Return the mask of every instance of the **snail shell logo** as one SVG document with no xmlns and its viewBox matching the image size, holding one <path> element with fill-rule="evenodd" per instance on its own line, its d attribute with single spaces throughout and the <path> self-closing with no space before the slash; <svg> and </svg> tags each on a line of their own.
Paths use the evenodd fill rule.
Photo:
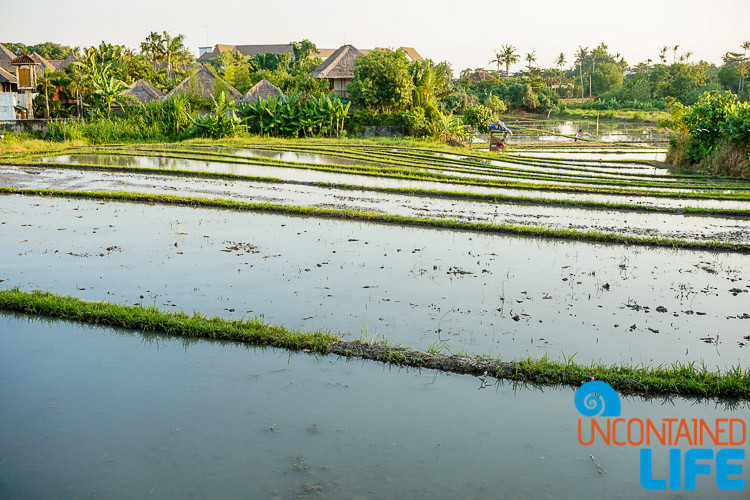
<svg viewBox="0 0 750 500">
<path fill-rule="evenodd" d="M 587 417 L 593 417 L 600 416 L 607 417 L 612 416 L 616 417 L 621 415 L 621 405 L 619 397 L 615 390 L 611 386 L 605 382 L 599 381 L 592 381 L 584 384 L 576 391 L 575 398 L 575 405 L 578 411 L 583 415 Z"/>
</svg>

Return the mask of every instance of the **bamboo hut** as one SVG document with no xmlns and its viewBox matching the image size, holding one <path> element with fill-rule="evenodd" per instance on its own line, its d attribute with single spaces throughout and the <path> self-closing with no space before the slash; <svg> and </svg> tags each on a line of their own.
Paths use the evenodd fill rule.
<svg viewBox="0 0 750 500">
<path fill-rule="evenodd" d="M 285 98 L 284 94 L 279 89 L 264 78 L 251 88 L 247 92 L 242 99 L 242 102 L 258 102 L 256 100 L 279 97 L 283 99 Z"/>
<path fill-rule="evenodd" d="M 326 59 L 323 63 L 309 74 L 316 78 L 330 80 L 332 90 L 342 98 L 348 98 L 347 87 L 354 77 L 354 61 L 364 54 L 352 45 L 344 45 L 338 49 Z"/>
<path fill-rule="evenodd" d="M 227 93 L 230 98 L 236 101 L 242 99 L 242 94 L 224 81 L 206 66 L 202 65 L 199 69 L 186 78 L 166 95 L 164 99 L 168 99 L 174 96 L 183 96 L 206 100 L 213 98 L 217 98 L 222 92 Z"/>
<path fill-rule="evenodd" d="M 144 80 L 140 79 L 130 85 L 129 89 L 122 92 L 122 95 L 126 96 L 130 96 L 141 102 L 146 102 L 159 101 L 164 99 L 164 94 L 158 89 Z"/>
</svg>

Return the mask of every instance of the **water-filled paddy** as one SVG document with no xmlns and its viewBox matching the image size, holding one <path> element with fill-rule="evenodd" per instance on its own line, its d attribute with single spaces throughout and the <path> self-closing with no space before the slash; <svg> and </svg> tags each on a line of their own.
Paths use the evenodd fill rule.
<svg viewBox="0 0 750 500">
<path fill-rule="evenodd" d="M 508 359 L 526 355 L 559 357 L 576 354 L 576 361 L 668 363 L 704 359 L 709 366 L 726 366 L 750 361 L 748 322 L 750 259 L 747 255 L 629 247 L 293 217 L 201 209 L 12 196 L 3 196 L 0 247 L 2 287 L 39 288 L 92 300 L 148 304 L 233 318 L 263 314 L 269 322 L 309 330 L 320 328 L 360 337 L 362 333 L 423 349 L 431 346 L 450 352 L 490 353 Z"/>
<path fill-rule="evenodd" d="M 291 181 L 338 183 L 375 187 L 394 187 L 468 192 L 472 193 L 538 197 L 553 199 L 564 199 L 598 201 L 617 203 L 655 204 L 659 206 L 677 207 L 692 206 L 711 208 L 743 208 L 748 205 L 748 201 L 706 199 L 686 200 L 651 197 L 646 193 L 660 191 L 671 191 L 663 188 L 645 188 L 636 186 L 632 188 L 644 194 L 636 196 L 626 196 L 614 194 L 592 194 L 573 192 L 559 192 L 532 188 L 524 189 L 462 184 L 448 179 L 438 181 L 379 176 L 377 171 L 373 171 L 371 175 L 366 175 L 321 171 L 304 168 L 295 168 L 261 165 L 256 165 L 156 156 L 106 155 L 62 155 L 48 158 L 44 160 L 74 165 L 79 164 L 100 164 L 124 167 L 145 167 L 157 169 L 204 172 L 250 176 L 270 177 Z M 547 184 L 554 189 L 577 188 L 586 188 L 585 184 L 567 185 L 561 182 L 551 183 L 529 179 L 525 182 L 537 184 Z M 601 189 L 621 187 L 617 185 L 604 185 L 602 186 L 589 186 Z M 702 184 L 696 184 L 695 188 L 702 189 Z M 673 195 L 677 195 L 679 190 L 674 190 Z M 448 170 L 443 174 L 451 174 Z M 521 179 L 505 179 L 515 181 Z"/>
<path fill-rule="evenodd" d="M 219 497 L 338 498 L 380 497 L 485 498 L 510 497 L 547 498 L 636 498 L 648 496 L 639 484 L 638 448 L 577 444 L 577 414 L 571 388 L 527 388 L 429 371 L 406 370 L 379 364 L 240 346 L 232 343 L 200 340 L 193 341 L 0 313 L 0 401 L 0 484 L 5 498 L 104 497 L 215 498 Z M 623 416 L 647 418 L 748 418 L 747 405 L 682 399 L 652 400 L 622 397 Z M 703 498 L 717 494 L 714 475 L 698 477 L 696 492 L 683 492 L 687 498 Z M 666 452 L 655 451 L 654 471 L 667 471 Z M 744 498 L 744 492 L 722 492 L 722 498 Z M 590 456 L 608 471 L 600 475 Z"/>
<path fill-rule="evenodd" d="M 696 216 L 673 213 L 631 212 L 509 203 L 491 203 L 368 191 L 283 183 L 245 182 L 137 174 L 76 171 L 64 169 L 0 168 L 0 178 L 6 186 L 29 189 L 42 188 L 95 191 L 122 191 L 216 198 L 312 207 L 347 209 L 380 212 L 399 215 L 450 219 L 459 221 L 538 226 L 585 231 L 598 231 L 645 236 L 654 236 L 698 240 L 708 239 L 750 243 L 750 220 L 744 219 Z M 740 206 L 750 207 L 750 202 Z"/>
</svg>

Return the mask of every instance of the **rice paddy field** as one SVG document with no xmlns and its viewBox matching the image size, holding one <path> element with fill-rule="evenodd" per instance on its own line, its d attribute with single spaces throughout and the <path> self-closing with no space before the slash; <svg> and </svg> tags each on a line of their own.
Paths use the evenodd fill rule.
<svg viewBox="0 0 750 500">
<path fill-rule="evenodd" d="M 663 139 L 656 130 L 602 124 L 595 140 L 568 141 L 566 126 L 529 122 L 502 154 L 487 152 L 480 137 L 468 150 L 415 141 L 233 139 L 78 147 L 0 156 L 0 375 L 3 381 L 0 411 L 0 497 L 253 496 L 282 498 L 435 497 L 512 498 L 650 497 L 638 482 L 638 450 L 577 444 L 574 388 L 592 378 L 609 381 L 622 395 L 623 412 L 646 418 L 748 418 L 750 345 L 750 181 L 675 171 L 666 166 Z M 685 499 L 717 494 L 713 471 L 683 495 Z M 667 456 L 656 456 L 653 470 L 667 470 Z"/>
</svg>

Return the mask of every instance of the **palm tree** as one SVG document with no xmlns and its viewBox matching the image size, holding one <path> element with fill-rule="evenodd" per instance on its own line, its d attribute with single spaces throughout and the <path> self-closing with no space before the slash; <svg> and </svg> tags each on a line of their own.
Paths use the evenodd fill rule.
<svg viewBox="0 0 750 500">
<path fill-rule="evenodd" d="M 566 59 L 565 55 L 562 51 L 556 60 L 556 65 L 560 68 L 561 72 L 566 63 Z"/>
<path fill-rule="evenodd" d="M 164 48 L 163 56 L 167 66 L 167 77 L 171 79 L 172 77 L 172 71 L 176 62 L 178 62 L 186 56 L 187 50 L 184 44 L 184 35 L 181 34 L 174 37 L 170 36 L 166 31 L 163 32 Z"/>
<path fill-rule="evenodd" d="M 694 54 L 692 51 L 688 51 L 684 54 L 684 58 L 686 62 L 689 62 L 689 60 L 692 56 Z"/>
<path fill-rule="evenodd" d="M 527 53 L 525 57 L 526 60 L 528 64 L 529 71 L 531 71 L 532 67 L 532 63 L 536 61 L 536 58 L 535 51 L 530 52 L 532 53 Z"/>
<path fill-rule="evenodd" d="M 585 47 L 579 46 L 577 54 L 576 53 L 577 58 L 577 62 L 579 66 L 579 71 L 581 83 L 581 99 L 583 102 L 584 94 L 583 96 L 584 91 L 583 80 L 582 65 L 584 61 L 588 54 L 588 49 Z"/>
<path fill-rule="evenodd" d="M 158 65 L 163 60 L 162 58 L 165 51 L 165 41 L 162 36 L 155 32 L 151 32 L 144 42 L 141 42 L 141 53 L 148 55 L 156 71 Z"/>
<path fill-rule="evenodd" d="M 673 46 L 672 45 L 673 55 L 673 65 L 676 61 L 676 53 L 678 49 L 680 46 L 681 45 L 677 44 Z"/>
<path fill-rule="evenodd" d="M 495 55 L 495 58 L 490 61 L 489 60 L 489 64 L 496 64 L 496 71 L 499 76 L 499 71 L 500 63 L 501 65 L 504 61 L 500 52 L 496 51 L 494 51 Z"/>
<path fill-rule="evenodd" d="M 502 60 L 505 65 L 506 71 L 506 77 L 509 77 L 509 69 L 511 64 L 515 64 L 519 62 L 520 56 L 516 52 L 516 48 L 510 44 L 506 44 L 501 47 L 500 53 Z"/>
<path fill-rule="evenodd" d="M 49 90 L 51 89 L 56 90 L 56 86 L 53 84 L 51 76 L 53 71 L 48 68 L 46 68 L 43 74 L 38 76 L 37 81 L 39 86 L 44 90 L 45 100 L 45 118 L 48 119 L 50 118 L 49 98 Z"/>
<path fill-rule="evenodd" d="M 666 55 L 670 48 L 669 46 L 663 46 L 660 50 L 659 57 L 662 63 L 666 65 Z"/>
</svg>

